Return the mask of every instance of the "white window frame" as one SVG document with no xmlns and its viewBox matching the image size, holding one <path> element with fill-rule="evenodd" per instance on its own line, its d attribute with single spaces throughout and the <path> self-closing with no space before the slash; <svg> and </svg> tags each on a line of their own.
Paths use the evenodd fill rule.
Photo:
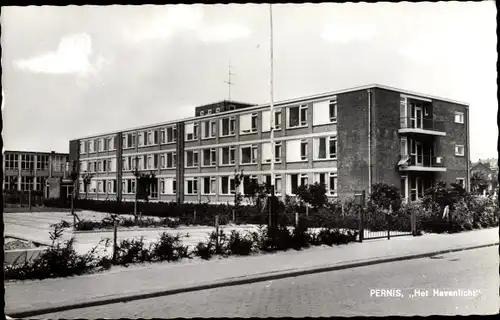
<svg viewBox="0 0 500 320">
<path fill-rule="evenodd" d="M 313 180 L 314 183 L 320 183 L 320 175 L 323 174 L 325 175 L 325 186 L 327 193 L 327 195 L 332 196 L 337 196 L 338 191 L 337 193 L 338 178 L 337 173 L 331 172 L 317 172 L 319 173 L 314 173 Z M 335 180 L 334 180 L 336 184 L 334 187 L 334 191 L 332 194 L 332 187 L 330 184 L 330 178 L 335 178 Z"/>
<path fill-rule="evenodd" d="M 86 141 L 81 141 L 80 144 L 80 154 L 85 154 L 86 152 L 85 147 Z"/>
<path fill-rule="evenodd" d="M 220 195 L 234 195 L 235 193 L 235 188 L 233 191 L 231 188 L 231 183 L 232 179 L 234 182 L 234 177 L 227 175 L 229 176 L 220 176 L 219 179 L 219 191 Z M 227 178 L 227 187 L 228 193 L 223 193 L 223 178 Z"/>
<path fill-rule="evenodd" d="M 455 123 L 462 124 L 464 124 L 464 118 L 465 116 L 463 112 L 461 112 L 455 111 L 454 114 L 454 119 Z"/>
<path fill-rule="evenodd" d="M 329 102 L 329 119 L 331 123 L 337 123 L 338 111 L 338 107 L 337 98 L 335 95 Z M 331 109 L 333 105 L 334 115 L 331 114 Z"/>
<path fill-rule="evenodd" d="M 198 150 L 188 150 L 186 151 L 185 152 L 185 168 L 197 168 L 199 164 L 199 154 Z M 188 154 L 189 152 L 193 153 L 193 164 L 192 166 L 188 166 Z M 195 154 L 197 154 L 196 158 L 197 160 L 195 164 Z"/>
<path fill-rule="evenodd" d="M 217 186 L 216 185 L 216 177 L 214 176 L 206 176 L 201 178 L 203 182 L 202 185 L 202 195 L 215 195 Z M 205 179 L 209 179 L 209 188 L 208 193 L 205 189 Z M 212 183 L 215 182 L 215 189 L 212 190 Z"/>
<path fill-rule="evenodd" d="M 300 155 L 301 161 L 307 161 L 308 159 L 309 152 L 308 151 L 309 141 L 306 139 L 302 139 L 300 143 Z M 302 147 L 305 143 L 305 154 L 302 154 Z"/>
<path fill-rule="evenodd" d="M 199 191 L 198 184 L 198 178 L 196 177 L 187 177 L 189 178 L 185 178 L 185 194 L 188 195 L 197 195 Z M 191 183 L 192 190 L 196 192 L 189 193 L 188 191 L 189 189 L 189 183 Z M 196 186 L 196 190 L 193 189 L 195 189 L 194 187 Z"/>
<path fill-rule="evenodd" d="M 252 144 L 250 145 L 244 145 L 240 146 L 240 165 L 246 165 L 257 164 L 258 161 L 258 148 L 256 144 Z M 243 158 L 243 149 L 247 149 L 245 148 L 250 148 L 251 156 L 251 162 L 247 163 L 244 163 L 242 162 Z M 254 150 L 257 150 L 255 153 L 255 158 L 254 155 Z"/>
<path fill-rule="evenodd" d="M 466 185 L 466 179 L 462 177 L 457 177 L 456 180 L 457 183 L 461 183 L 463 188 L 465 189 Z"/>
<path fill-rule="evenodd" d="M 200 111 L 200 116 L 203 116 L 204 115 L 204 111 L 202 111 L 204 110 Z"/>
<path fill-rule="evenodd" d="M 465 154 L 465 146 L 463 145 L 456 145 L 455 148 L 455 156 L 464 156 Z M 460 150 L 461 147 L 462 152 L 459 152 Z"/>
<path fill-rule="evenodd" d="M 303 105 L 298 105 L 285 108 L 287 109 L 287 116 L 286 118 L 287 122 L 287 129 L 290 129 L 303 128 L 308 126 L 308 105 L 306 104 L 301 104 Z M 297 126 L 293 126 L 293 128 L 290 124 L 290 110 L 293 108 L 298 108 L 299 112 L 298 114 L 299 116 L 299 121 Z M 302 110 L 306 109 L 306 114 L 305 119 L 302 119 L 301 114 L 302 116 Z"/>
<path fill-rule="evenodd" d="M 190 140 L 189 136 L 190 132 L 189 134 L 186 128 L 185 135 L 185 141 L 194 141 L 198 140 L 199 136 L 198 123 L 196 122 L 192 123 L 186 123 L 185 126 L 190 125 L 192 125 L 192 137 Z"/>
<path fill-rule="evenodd" d="M 314 138 L 313 143 L 313 160 L 316 161 L 327 161 L 336 160 L 338 156 L 338 143 L 336 146 L 336 153 L 334 157 L 330 154 L 330 141 L 337 141 L 337 137 L 335 136 L 325 136 L 327 137 L 322 137 Z M 319 142 L 321 138 L 325 138 L 325 148 L 326 158 L 318 158 L 318 156 L 320 144 Z"/>
<path fill-rule="evenodd" d="M 209 109 L 207 112 L 208 115 L 212 114 L 212 109 Z"/>
<path fill-rule="evenodd" d="M 236 161 L 236 147 L 232 146 L 227 146 L 229 147 L 224 147 L 220 148 L 220 166 L 231 166 L 235 165 Z M 225 164 L 223 162 L 223 153 L 225 148 L 227 148 L 228 152 L 228 157 L 229 163 Z M 231 157 L 232 152 L 230 151 L 233 151 L 234 157 L 232 160 Z"/>
<path fill-rule="evenodd" d="M 94 146 L 94 140 L 90 140 L 89 143 L 89 153 L 95 153 Z"/>
<path fill-rule="evenodd" d="M 283 178 L 281 174 L 277 174 L 276 176 L 275 174 L 275 185 L 274 183 L 275 189 L 275 195 L 281 195 L 283 192 Z M 278 188 L 278 184 L 280 187 L 281 188 Z M 278 183 L 279 180 L 279 184 Z"/>
<path fill-rule="evenodd" d="M 201 166 L 204 167 L 215 167 L 216 165 L 216 155 L 217 151 L 216 148 L 206 148 L 201 150 L 202 157 Z M 205 153 L 208 149 L 209 155 L 209 164 L 205 164 Z"/>
<path fill-rule="evenodd" d="M 220 119 L 220 120 L 219 129 L 220 127 L 219 133 L 219 137 L 226 137 L 235 136 L 236 132 L 236 117 L 232 116 L 233 117 L 229 117 Z M 224 135 L 224 124 L 223 126 L 224 120 L 227 120 L 228 122 L 228 134 L 226 135 Z"/>
</svg>

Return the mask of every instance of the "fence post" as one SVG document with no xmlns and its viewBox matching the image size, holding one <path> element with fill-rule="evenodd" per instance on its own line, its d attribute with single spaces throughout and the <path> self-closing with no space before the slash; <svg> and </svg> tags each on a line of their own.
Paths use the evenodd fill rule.
<svg viewBox="0 0 500 320">
<path fill-rule="evenodd" d="M 412 235 L 415 236 L 416 236 L 417 231 L 416 230 L 416 214 L 415 210 L 411 210 L 411 227 Z"/>
<path fill-rule="evenodd" d="M 28 191 L 28 196 L 29 200 L 28 198 L 29 208 L 30 213 L 32 210 L 31 195 L 31 187 Z"/>
<path fill-rule="evenodd" d="M 297 211 L 295 214 L 295 225 L 298 226 L 299 222 L 299 214 Z"/>
<path fill-rule="evenodd" d="M 358 204 L 359 216 L 359 242 L 363 242 L 364 234 L 364 212 L 363 208 L 365 201 L 365 190 L 360 191 L 362 192 L 356 193 L 355 194 L 355 199 L 357 206 Z"/>
<path fill-rule="evenodd" d="M 193 212 L 193 222 L 196 222 L 196 207 Z"/>
<path fill-rule="evenodd" d="M 386 217 L 387 221 L 387 237 L 389 241 L 390 238 L 390 219 L 392 212 L 392 204 L 389 205 L 389 211 L 388 209 Z"/>
<path fill-rule="evenodd" d="M 309 207 L 306 203 L 306 215 L 308 218 L 309 214 L 309 210 L 308 209 Z"/>
<path fill-rule="evenodd" d="M 234 224 L 236 222 L 235 217 L 235 210 L 233 207 L 232 212 L 232 220 Z"/>
<path fill-rule="evenodd" d="M 216 239 L 216 252 L 220 251 L 219 250 L 219 217 L 217 214 L 215 217 Z"/>
<path fill-rule="evenodd" d="M 116 220 L 114 221 L 113 232 L 113 251 L 112 260 L 113 264 L 116 263 L 117 244 L 117 233 L 118 221 Z"/>
</svg>

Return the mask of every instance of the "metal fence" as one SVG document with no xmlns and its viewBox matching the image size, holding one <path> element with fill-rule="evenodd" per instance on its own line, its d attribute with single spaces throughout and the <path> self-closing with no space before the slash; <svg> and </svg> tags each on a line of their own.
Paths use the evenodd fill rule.
<svg viewBox="0 0 500 320">
<path fill-rule="evenodd" d="M 19 191 L 15 192 L 4 192 L 3 195 L 4 206 L 6 207 L 10 206 L 21 207 L 28 207 L 30 204 L 30 195 L 31 197 L 31 206 L 39 206 L 43 205 L 43 200 L 44 198 L 42 192 L 36 191 L 28 192 L 30 191 Z"/>
</svg>

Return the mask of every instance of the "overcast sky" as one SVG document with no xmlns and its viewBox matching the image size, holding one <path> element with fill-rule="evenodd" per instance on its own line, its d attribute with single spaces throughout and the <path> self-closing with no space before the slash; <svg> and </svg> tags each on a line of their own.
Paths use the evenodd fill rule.
<svg viewBox="0 0 500 320">
<path fill-rule="evenodd" d="M 128 6 L 2 7 L 2 58 L 4 98 L 3 112 L 5 149 L 12 149 L 68 152 L 70 139 L 142 125 L 193 116 L 195 106 L 228 98 L 227 76 L 229 62 L 234 68 L 232 99 L 254 103 L 269 102 L 269 5 L 211 5 L 177 6 Z M 275 73 L 275 101 L 374 83 L 440 96 L 470 103 L 471 129 L 471 159 L 495 157 L 498 134 L 496 119 L 498 105 L 496 91 L 496 8 L 493 1 L 477 3 L 472 2 L 285 5 L 273 5 Z"/>
</svg>

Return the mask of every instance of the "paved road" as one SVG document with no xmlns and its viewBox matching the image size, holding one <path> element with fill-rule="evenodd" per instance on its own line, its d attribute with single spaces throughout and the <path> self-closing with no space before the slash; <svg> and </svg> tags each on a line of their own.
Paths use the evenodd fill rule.
<svg viewBox="0 0 500 320">
<path fill-rule="evenodd" d="M 384 264 L 265 282 L 181 294 L 170 296 L 75 310 L 38 316 L 39 319 L 44 318 L 145 318 L 200 317 L 279 317 L 290 316 L 294 317 L 347 316 L 361 315 L 370 316 L 403 315 L 448 315 L 493 314 L 499 312 L 499 303 L 498 246 L 488 248 L 471 250 L 435 257 Z M 434 296 L 434 290 L 469 290 L 477 296 L 446 297 Z M 381 297 L 382 292 L 372 292 L 373 290 L 401 290 L 402 297 Z M 428 291 L 428 297 L 411 297 L 415 290 Z M 389 291 L 394 295 L 398 295 L 397 291 Z"/>
</svg>

